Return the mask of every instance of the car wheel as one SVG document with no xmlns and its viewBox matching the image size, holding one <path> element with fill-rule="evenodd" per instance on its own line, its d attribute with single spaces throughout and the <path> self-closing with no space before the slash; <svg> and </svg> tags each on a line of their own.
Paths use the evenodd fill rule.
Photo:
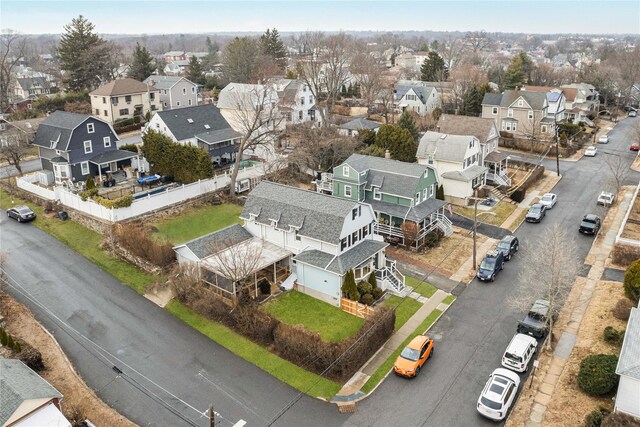
<svg viewBox="0 0 640 427">
<path fill-rule="evenodd" d="M 416 371 L 414 377 L 417 377 L 419 375 L 421 368 L 421 366 L 418 366 L 416 369 Z"/>
<path fill-rule="evenodd" d="M 516 245 L 515 250 L 515 252 L 518 252 L 519 248 L 519 245 Z"/>
<path fill-rule="evenodd" d="M 20 224 L 22 221 L 21 217 L 18 217 L 17 220 Z"/>
<path fill-rule="evenodd" d="M 500 271 L 501 269 L 501 272 L 504 268 L 504 261 L 501 265 Z"/>
<path fill-rule="evenodd" d="M 429 360 L 433 355 L 435 350 L 435 348 L 432 348 L 432 349 L 428 357 Z"/>
<path fill-rule="evenodd" d="M 495 274 L 491 276 L 490 281 L 493 282 L 495 281 Z"/>
</svg>

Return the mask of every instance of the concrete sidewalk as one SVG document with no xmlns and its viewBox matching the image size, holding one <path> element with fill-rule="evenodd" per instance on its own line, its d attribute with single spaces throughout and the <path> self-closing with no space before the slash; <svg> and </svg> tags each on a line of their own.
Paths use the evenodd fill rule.
<svg viewBox="0 0 640 427">
<path fill-rule="evenodd" d="M 374 356 L 349 380 L 331 401 L 338 404 L 349 404 L 361 399 L 366 395 L 360 390 L 368 380 L 416 329 L 431 313 L 435 309 L 445 310 L 447 305 L 441 303 L 449 294 L 441 290 L 437 290 L 435 294 L 425 302 L 421 308 L 397 331 L 392 336 Z M 423 334 L 426 331 L 418 331 Z"/>
<path fill-rule="evenodd" d="M 605 269 L 605 263 L 614 244 L 616 235 L 631 201 L 632 193 L 627 191 L 621 201 L 610 225 L 603 239 L 595 243 L 589 253 L 587 260 L 591 255 L 594 260 L 589 272 L 585 283 L 572 310 L 569 321 L 563 329 L 555 332 L 560 333 L 560 338 L 556 346 L 547 371 L 535 394 L 526 427 L 537 427 L 543 425 L 544 416 L 547 409 L 547 405 L 551 402 L 553 393 L 576 342 L 580 324 L 591 300 L 593 292 Z"/>
</svg>

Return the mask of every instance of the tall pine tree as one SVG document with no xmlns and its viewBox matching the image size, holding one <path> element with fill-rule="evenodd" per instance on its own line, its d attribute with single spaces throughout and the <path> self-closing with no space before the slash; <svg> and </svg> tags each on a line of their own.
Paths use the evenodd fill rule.
<svg viewBox="0 0 640 427">
<path fill-rule="evenodd" d="M 281 69 L 285 68 L 287 64 L 287 52 L 285 47 L 276 28 L 271 29 L 267 29 L 265 33 L 260 38 L 261 47 L 264 54 L 272 58 Z"/>
<path fill-rule="evenodd" d="M 533 63 L 526 52 L 521 52 L 514 57 L 505 74 L 504 79 L 504 83 L 505 89 L 514 89 L 525 84 L 529 84 L 531 77 L 531 73 L 533 69 Z"/>
<path fill-rule="evenodd" d="M 199 61 L 195 55 L 190 58 L 189 66 L 189 70 L 186 77 L 192 82 L 197 84 L 204 85 L 206 81 L 201 63 Z"/>
<path fill-rule="evenodd" d="M 135 79 L 139 81 L 143 81 L 153 73 L 155 69 L 153 59 L 150 53 L 145 47 L 141 47 L 137 42 L 133 55 L 133 61 L 127 74 L 128 77 Z"/>
<path fill-rule="evenodd" d="M 78 91 L 95 88 L 102 83 L 112 77 L 113 55 L 112 47 L 94 31 L 94 25 L 81 15 L 77 18 L 74 18 L 71 23 L 64 26 L 64 32 L 61 37 L 57 51 L 57 55 L 60 62 L 60 69 L 66 72 L 64 80 L 68 88 L 72 91 Z"/>
<path fill-rule="evenodd" d="M 401 115 L 398 121 L 398 126 L 409 131 L 413 138 L 417 144 L 419 140 L 419 133 L 416 124 L 415 119 L 409 111 L 405 110 Z"/>
<path fill-rule="evenodd" d="M 432 51 L 428 53 L 428 57 L 423 63 L 421 67 L 421 81 L 431 81 L 433 82 L 444 81 L 449 77 L 449 71 L 444 61 L 437 52 Z"/>
</svg>

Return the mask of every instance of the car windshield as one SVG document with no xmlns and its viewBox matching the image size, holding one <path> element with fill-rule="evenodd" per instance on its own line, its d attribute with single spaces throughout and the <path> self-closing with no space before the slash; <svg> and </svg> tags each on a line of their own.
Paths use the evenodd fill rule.
<svg viewBox="0 0 640 427">
<path fill-rule="evenodd" d="M 529 213 L 537 214 L 540 210 L 540 208 L 535 206 L 530 208 Z"/>
<path fill-rule="evenodd" d="M 493 270 L 495 265 L 495 259 L 484 259 L 481 264 L 480 267 L 482 269 L 489 270 Z"/>
<path fill-rule="evenodd" d="M 412 361 L 417 361 L 419 357 L 419 350 L 414 349 L 407 347 L 402 351 L 401 356 L 403 358 Z"/>
<path fill-rule="evenodd" d="M 483 396 L 481 399 L 481 403 L 486 407 L 491 408 L 489 409 L 499 410 L 502 408 L 502 404 L 500 402 L 496 402 Z"/>
<path fill-rule="evenodd" d="M 550 201 L 548 202 L 552 201 L 552 196 L 551 196 L 546 195 L 542 197 L 542 201 Z"/>
<path fill-rule="evenodd" d="M 516 355 L 509 352 L 506 352 L 504 356 L 505 356 L 505 358 L 509 359 L 515 362 L 520 363 L 522 362 L 522 358 L 521 357 Z"/>
<path fill-rule="evenodd" d="M 28 208 L 24 207 L 25 208 L 17 208 L 17 211 L 22 214 L 28 214 L 33 212 Z"/>
<path fill-rule="evenodd" d="M 501 242 L 498 244 L 498 248 L 503 249 L 509 249 L 510 247 L 510 243 L 508 242 Z"/>
</svg>

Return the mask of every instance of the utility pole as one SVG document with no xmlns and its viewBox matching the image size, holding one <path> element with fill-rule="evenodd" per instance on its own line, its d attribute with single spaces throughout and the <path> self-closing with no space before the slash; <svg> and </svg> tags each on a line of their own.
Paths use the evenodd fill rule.
<svg viewBox="0 0 640 427">
<path fill-rule="evenodd" d="M 477 225 L 477 208 L 478 204 L 481 199 L 476 198 L 474 201 L 474 213 L 473 234 L 473 270 L 475 271 L 477 267 L 477 261 L 476 257 L 477 253 L 476 245 Z"/>
<path fill-rule="evenodd" d="M 209 426 L 211 427 L 215 427 L 215 412 L 213 409 L 213 405 L 210 405 L 208 412 L 209 420 Z"/>
<path fill-rule="evenodd" d="M 556 160 L 557 174 L 558 178 L 560 176 L 559 159 L 559 142 L 558 133 L 559 131 L 557 123 L 557 115 L 554 114 L 554 125 L 555 133 L 556 153 Z"/>
</svg>

